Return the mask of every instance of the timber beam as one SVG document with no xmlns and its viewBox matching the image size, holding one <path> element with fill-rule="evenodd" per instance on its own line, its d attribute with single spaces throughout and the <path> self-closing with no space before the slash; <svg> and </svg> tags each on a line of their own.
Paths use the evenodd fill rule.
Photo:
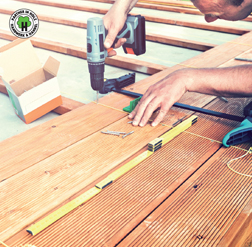
<svg viewBox="0 0 252 247">
<path fill-rule="evenodd" d="M 164 18 L 161 18 L 153 16 L 147 15 L 143 15 L 147 21 L 162 23 L 176 25 L 189 27 L 198 28 L 202 29 L 215 31 L 226 32 L 237 34 L 243 34 L 248 32 L 252 30 L 238 28 L 234 28 L 222 26 L 219 26 L 211 24 L 204 24 L 192 22 L 181 21 Z M 19 1 L 33 3 L 49 6 L 57 7 L 76 10 L 90 12 L 94 13 L 103 14 L 103 15 L 107 13 L 109 9 L 104 9 L 79 5 L 67 4 L 51 2 L 43 0 L 33 1 L 35 0 L 16 0 Z M 130 14 L 134 15 L 138 15 L 135 13 L 130 13 Z"/>
<path fill-rule="evenodd" d="M 191 41 L 186 39 L 182 39 L 174 37 L 171 37 L 163 35 L 148 33 L 146 33 L 146 40 L 175 46 L 180 47 L 188 48 L 201 51 L 205 51 L 212 48 L 216 46 L 216 45 L 208 43 L 196 41 Z M 50 16 L 42 15 L 38 15 L 39 20 L 54 23 L 60 24 L 77 27 L 83 28 L 87 29 L 87 23 L 85 22 L 75 21 L 70 19 L 54 17 Z M 12 10 L 0 8 L 0 13 L 11 15 L 13 12 Z"/>
<path fill-rule="evenodd" d="M 139 72 L 147 74 L 154 74 L 163 70 L 167 68 L 167 66 L 160 65 L 131 58 L 127 58 L 118 55 L 114 57 L 108 57 L 104 60 L 106 64 L 122 68 Z M 77 57 L 85 59 L 87 58 L 86 48 L 71 45 L 59 42 L 57 42 L 40 38 L 32 37 L 31 42 L 35 48 L 36 47 L 41 48 Z M 18 38 L 9 31 L 5 31 L 7 30 L 0 29 L 0 38 L 12 41 Z"/>
<path fill-rule="evenodd" d="M 150 9 L 166 11 L 175 12 L 186 14 L 202 15 L 202 13 L 197 9 L 193 9 L 180 7 L 176 7 L 164 5 L 161 6 L 157 4 L 147 4 L 142 2 L 137 4 L 137 7 L 146 8 Z M 34 3 L 39 4 L 56 7 L 72 9 L 76 9 L 85 11 L 89 12 L 93 12 L 92 11 L 88 11 L 88 9 L 94 9 L 91 7 L 88 8 L 84 6 L 79 6 L 75 5 L 75 6 L 68 4 L 59 3 L 53 2 L 53 3 L 47 0 L 17 0 L 15 1 Z M 246 21 L 252 21 L 252 17 L 250 16 L 244 19 Z M 100 10 L 102 11 L 98 13 L 102 13 L 103 10 Z"/>
</svg>

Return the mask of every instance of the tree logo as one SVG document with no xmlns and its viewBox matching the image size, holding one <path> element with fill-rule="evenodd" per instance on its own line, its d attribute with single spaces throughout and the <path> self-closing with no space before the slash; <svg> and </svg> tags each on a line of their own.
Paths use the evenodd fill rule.
<svg viewBox="0 0 252 247">
<path fill-rule="evenodd" d="M 16 36 L 20 38 L 29 38 L 33 36 L 37 32 L 39 25 L 39 21 L 37 15 L 32 11 L 28 9 L 19 9 L 12 14 L 9 21 L 9 26 L 12 33 Z"/>
</svg>

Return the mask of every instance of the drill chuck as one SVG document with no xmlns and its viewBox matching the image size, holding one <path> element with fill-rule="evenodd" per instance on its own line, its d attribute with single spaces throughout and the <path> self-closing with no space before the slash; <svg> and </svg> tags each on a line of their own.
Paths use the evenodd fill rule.
<svg viewBox="0 0 252 247">
<path fill-rule="evenodd" d="M 91 85 L 93 90 L 97 91 L 101 90 L 102 87 L 103 89 L 104 74 L 102 73 L 90 73 L 90 75 Z"/>
<path fill-rule="evenodd" d="M 104 62 L 88 62 L 88 64 L 90 75 L 91 85 L 93 90 L 98 91 L 102 89 L 104 84 Z"/>
</svg>

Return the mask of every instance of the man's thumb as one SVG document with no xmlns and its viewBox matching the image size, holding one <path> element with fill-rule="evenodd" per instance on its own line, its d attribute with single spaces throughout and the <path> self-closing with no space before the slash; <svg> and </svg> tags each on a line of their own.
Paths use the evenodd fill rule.
<svg viewBox="0 0 252 247">
<path fill-rule="evenodd" d="M 108 32 L 108 33 L 104 42 L 105 49 L 106 47 L 107 49 L 111 47 L 117 35 L 117 32 L 113 30 L 112 32 L 111 28 Z"/>
</svg>

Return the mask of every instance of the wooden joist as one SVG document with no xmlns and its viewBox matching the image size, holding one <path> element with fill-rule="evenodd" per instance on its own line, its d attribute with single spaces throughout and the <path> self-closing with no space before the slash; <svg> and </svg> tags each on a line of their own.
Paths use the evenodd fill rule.
<svg viewBox="0 0 252 247">
<path fill-rule="evenodd" d="M 147 33 L 146 36 L 146 38 L 147 40 L 161 43 L 172 45 L 180 47 L 188 48 L 196 50 L 205 51 L 217 46 L 213 44 L 195 41 L 191 41 L 184 39 L 172 37 L 156 34 Z"/>
<path fill-rule="evenodd" d="M 182 13 L 191 14 L 195 14 L 202 15 L 199 11 L 198 9 L 194 9 L 177 7 L 170 6 L 164 5 L 152 4 L 140 2 L 136 4 L 136 7 L 146 8 L 158 10 L 168 11 Z M 18 0 L 16 1 L 34 3 L 39 4 L 56 7 L 72 9 L 85 11 L 92 12 L 93 7 L 88 7 L 81 5 L 74 5 L 56 2 L 52 2 L 47 0 L 36 0 L 38 1 L 32 0 Z M 104 15 L 104 11 L 103 9 L 98 13 L 103 13 Z"/>
<path fill-rule="evenodd" d="M 155 4 L 166 5 L 174 5 L 182 7 L 193 8 L 195 8 L 193 4 L 189 1 L 185 1 L 173 0 L 139 0 L 139 2 L 151 3 Z"/>
<path fill-rule="evenodd" d="M 167 66 L 160 65 L 131 58 L 120 56 L 118 55 L 114 57 L 108 57 L 104 60 L 106 64 L 118 67 L 135 71 L 148 74 L 154 74 L 167 68 Z M 32 37 L 31 40 L 33 46 L 61 53 L 85 59 L 87 58 L 86 48 L 82 47 L 75 46 L 59 42 L 57 42 L 40 38 Z M 0 38 L 13 41 L 17 38 L 9 31 L 4 30 L 0 29 Z"/>
<path fill-rule="evenodd" d="M 252 30 L 241 28 L 235 28 L 204 23 L 191 22 L 185 21 L 173 20 L 175 19 L 162 18 L 155 16 L 147 15 L 143 15 L 147 21 L 162 23 L 181 26 L 196 28 L 214 31 L 224 32 L 236 34 L 243 34 L 248 32 Z M 54 3 L 47 1 L 41 0 L 34 2 L 34 0 L 21 0 L 19 1 L 29 2 L 33 2 L 37 4 L 41 4 L 45 5 L 58 7 L 83 11 L 96 13 L 101 14 L 106 14 L 108 10 L 109 9 L 104 9 L 79 5 L 68 4 L 58 3 Z M 131 13 L 129 14 L 136 15 L 137 15 L 137 13 Z"/>
<path fill-rule="evenodd" d="M 1 162 L 4 166 L 1 172 L 7 179 L 0 183 L 1 191 L 11 191 L 7 198 L 3 192 L 1 200 L 8 212 L 2 212 L 5 217 L 1 219 L 1 229 L 0 239 L 4 241 L 35 219 L 40 217 L 76 193 L 127 158 L 143 147 L 147 142 L 166 130 L 166 126 L 159 125 L 156 129 L 149 126 L 142 128 L 134 128 L 136 135 L 131 135 L 125 143 L 120 138 L 115 140 L 102 135 L 98 130 L 114 122 L 109 128 L 124 128 L 128 131 L 133 127 L 127 123 L 126 114 L 100 105 L 88 104 L 69 113 L 61 116 L 15 137 L 7 139 L 0 144 L 1 155 L 0 156 Z M 212 49 L 190 60 L 186 64 L 196 67 L 218 66 L 249 49 L 249 46 L 242 45 L 238 46 L 232 43 L 220 46 Z M 101 99 L 101 103 L 120 109 L 129 103 L 129 97 L 113 94 Z M 204 106 L 215 97 L 198 95 L 198 102 L 194 94 L 188 94 L 182 99 L 190 103 L 194 102 L 197 106 Z M 178 65 L 171 69 L 168 69 L 152 76 L 145 80 L 149 85 L 166 76 L 172 71 L 182 67 Z M 179 118 L 176 112 L 171 111 L 165 122 L 169 126 Z M 236 39 L 237 42 L 250 42 L 252 34 L 250 33 Z M 135 89 L 145 82 L 143 80 L 132 88 Z M 26 193 L 20 193 L 20 185 Z M 107 159 L 101 159 L 105 153 Z M 15 152 L 15 156 L 7 155 Z M 34 142 L 34 138 L 40 142 Z M 100 155 L 93 153 L 98 151 Z"/>
<path fill-rule="evenodd" d="M 63 104 L 60 106 L 54 109 L 53 112 L 57 113 L 61 115 L 73 110 L 80 107 L 84 105 L 84 103 L 79 102 L 63 96 L 62 97 Z"/>
<path fill-rule="evenodd" d="M 139 0 L 138 3 L 145 3 L 161 5 L 174 6 L 188 8 L 195 8 L 193 4 L 190 2 L 185 1 L 169 0 L 171 1 L 163 0 Z M 100 2 L 104 3 L 104 2 L 112 4 L 116 1 L 112 0 L 88 0 L 86 1 Z M 134 6 L 138 7 L 137 5 Z"/>
<path fill-rule="evenodd" d="M 162 18 L 148 15 L 144 15 L 146 20 L 152 22 L 162 23 L 167 24 L 194 28 L 207 30 L 221 32 L 236 34 L 244 34 L 250 31 L 252 30 L 241 28 L 236 28 L 223 26 L 211 24 L 207 24 L 198 22 L 194 22 L 175 20 L 174 19 Z"/>
<path fill-rule="evenodd" d="M 137 7 L 146 8 L 150 9 L 166 11 L 182 13 L 187 14 L 202 15 L 202 14 L 198 9 L 190 8 L 177 7 L 164 5 L 152 4 L 148 4 L 141 2 L 137 4 Z M 32 0 L 16 0 L 16 1 L 33 3 L 63 8 L 73 9 L 85 11 L 89 12 L 93 12 L 94 8 L 81 5 L 72 5 L 63 3 L 55 2 L 51 2 L 47 0 L 36 0 L 38 1 Z M 96 13 L 101 13 L 105 14 L 103 9 L 99 9 L 95 10 L 99 12 Z M 252 17 L 250 16 L 243 20 L 248 21 L 252 21 Z"/>
<path fill-rule="evenodd" d="M 195 41 L 192 41 L 184 39 L 162 35 L 149 33 L 146 33 L 146 40 L 151 41 L 157 42 L 165 44 L 173 45 L 175 46 L 188 48 L 203 51 L 205 51 L 212 48 L 216 46 L 216 45 L 208 43 Z M 43 15 L 38 15 L 39 20 L 54 23 L 83 28 L 87 28 L 87 23 L 64 18 L 61 18 Z M 0 13 L 11 15 L 13 12 L 13 10 L 6 9 L 0 8 Z"/>
</svg>

